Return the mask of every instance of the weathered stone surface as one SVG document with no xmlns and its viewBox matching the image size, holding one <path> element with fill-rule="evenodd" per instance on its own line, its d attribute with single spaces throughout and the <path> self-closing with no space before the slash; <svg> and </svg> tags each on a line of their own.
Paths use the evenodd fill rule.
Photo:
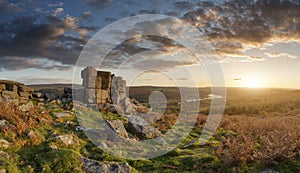
<svg viewBox="0 0 300 173">
<path fill-rule="evenodd" d="M 2 91 L 2 97 L 12 99 L 18 98 L 18 96 L 17 92 L 9 91 Z"/>
<path fill-rule="evenodd" d="M 0 120 L 0 127 L 4 127 L 6 124 L 6 120 Z"/>
<path fill-rule="evenodd" d="M 149 139 L 154 138 L 161 135 L 160 131 L 155 128 L 150 124 L 143 119 L 142 117 L 134 115 L 130 115 L 128 119 L 128 123 L 129 127 L 130 128 L 135 132 L 140 139 Z"/>
<path fill-rule="evenodd" d="M 0 84 L 0 91 L 6 90 L 6 88 L 5 84 Z"/>
<path fill-rule="evenodd" d="M 101 89 L 102 87 L 102 81 L 101 77 L 96 77 L 95 86 L 96 89 Z"/>
<path fill-rule="evenodd" d="M 109 98 L 110 97 L 109 92 L 108 90 L 98 89 L 96 91 L 96 95 L 97 99 L 100 99 L 105 100 Z"/>
<path fill-rule="evenodd" d="M 98 161 L 86 158 L 81 158 L 81 160 L 83 163 L 83 169 L 85 173 L 130 173 L 131 171 L 130 166 L 126 163 L 105 163 Z"/>
<path fill-rule="evenodd" d="M 3 148 L 7 149 L 10 145 L 10 143 L 4 139 L 0 139 L 0 147 Z"/>
<path fill-rule="evenodd" d="M 120 102 L 120 96 L 118 90 L 115 90 L 111 92 L 111 98 L 114 104 L 119 104 Z"/>
<path fill-rule="evenodd" d="M 34 106 L 32 102 L 31 101 L 26 104 L 23 104 L 19 106 L 19 109 L 23 112 L 29 111 L 30 109 L 34 108 Z"/>
<path fill-rule="evenodd" d="M 21 97 L 25 97 L 29 98 L 29 94 L 30 96 L 29 92 L 19 92 L 19 96 Z"/>
<path fill-rule="evenodd" d="M 97 76 L 97 72 L 95 68 L 90 66 L 88 67 L 86 67 L 81 73 L 81 78 L 85 79 L 87 77 L 96 77 Z"/>
<path fill-rule="evenodd" d="M 111 79 L 112 81 L 111 76 L 111 72 L 102 71 L 98 71 L 97 74 L 98 77 L 100 77 L 102 82 L 101 82 L 102 84 L 101 89 L 108 90 L 110 88 L 111 84 Z"/>
<path fill-rule="evenodd" d="M 108 120 L 106 121 L 110 128 L 111 128 L 118 134 L 123 137 L 128 138 L 128 134 L 122 122 L 123 121 L 118 120 L 114 120 L 110 121 Z"/>
<path fill-rule="evenodd" d="M 83 79 L 83 86 L 86 88 L 95 88 L 96 84 L 96 77 L 87 77 Z"/>
<path fill-rule="evenodd" d="M 69 113 L 71 112 L 57 112 L 53 114 L 58 118 L 69 117 L 73 116 Z"/>
<path fill-rule="evenodd" d="M 95 89 L 85 89 L 85 102 L 88 103 L 92 104 L 96 103 L 96 96 Z"/>
<path fill-rule="evenodd" d="M 57 139 L 66 145 L 70 145 L 74 143 L 73 136 L 71 135 L 60 135 L 56 137 Z"/>
<path fill-rule="evenodd" d="M 21 104 L 25 104 L 29 102 L 29 101 L 28 97 L 20 97 L 19 100 L 20 105 Z"/>
</svg>

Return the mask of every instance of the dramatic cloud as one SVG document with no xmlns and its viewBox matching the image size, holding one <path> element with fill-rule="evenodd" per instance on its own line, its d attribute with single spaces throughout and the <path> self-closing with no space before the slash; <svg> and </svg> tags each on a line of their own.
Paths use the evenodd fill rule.
<svg viewBox="0 0 300 173">
<path fill-rule="evenodd" d="M 5 25 L 0 25 L 0 30 L 1 34 L 0 39 L 0 59 L 2 66 L 1 68 L 13 70 L 14 69 L 19 69 L 32 67 L 31 59 L 42 58 L 46 58 L 52 61 L 56 61 L 66 65 L 71 65 L 75 63 L 78 56 L 83 47 L 86 42 L 86 35 L 95 28 L 83 27 L 78 26 L 74 17 L 68 16 L 64 18 L 60 18 L 56 16 L 47 16 L 45 21 L 41 23 L 39 18 L 34 16 L 21 16 L 15 18 L 9 23 Z M 9 63 L 8 57 L 17 57 L 21 63 L 15 68 L 16 64 Z M 72 36 L 71 32 L 77 32 L 80 36 Z M 14 59 L 11 60 L 13 63 Z"/>
<path fill-rule="evenodd" d="M 16 13 L 19 13 L 23 11 L 17 4 L 11 3 L 4 1 L 0 1 L 0 15 L 4 15 Z"/>
<path fill-rule="evenodd" d="M 229 1 L 219 6 L 211 2 L 202 2 L 198 3 L 198 10 L 189 12 L 183 16 L 183 19 L 191 23 L 208 36 L 208 38 L 215 47 L 217 52 L 221 54 L 238 54 L 243 50 L 244 46 L 251 45 L 261 45 L 275 38 L 279 39 L 300 40 L 300 5 L 299 1 L 279 0 L 261 0 L 255 1 L 249 0 L 247 1 Z M 188 3 L 179 3 L 182 8 L 188 8 Z"/>
<path fill-rule="evenodd" d="M 103 8 L 103 7 L 107 6 L 113 2 L 113 0 L 84 0 L 89 4 L 99 8 Z"/>
</svg>

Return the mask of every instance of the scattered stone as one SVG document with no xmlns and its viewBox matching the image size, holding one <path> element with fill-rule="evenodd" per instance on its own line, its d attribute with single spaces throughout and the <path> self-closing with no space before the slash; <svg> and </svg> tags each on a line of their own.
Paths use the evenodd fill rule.
<svg viewBox="0 0 300 173">
<path fill-rule="evenodd" d="M 140 139 L 149 139 L 154 138 L 161 135 L 160 131 L 155 128 L 150 124 L 143 119 L 142 117 L 134 115 L 130 115 L 128 119 L 128 124 L 130 129 L 131 128 L 136 134 Z"/>
<path fill-rule="evenodd" d="M 16 105 L 20 104 L 27 103 L 31 97 L 31 95 L 33 91 L 33 89 L 24 85 L 24 84 L 12 81 L 4 80 L 0 80 L 0 96 L 1 100 L 2 100 L 15 103 Z"/>
<path fill-rule="evenodd" d="M 19 106 L 20 111 L 25 112 L 29 111 L 30 109 L 34 108 L 34 106 L 32 102 L 31 101 L 26 104 L 22 104 L 21 106 Z"/>
<path fill-rule="evenodd" d="M 266 170 L 259 172 L 262 173 L 278 173 L 280 172 L 270 169 L 266 169 Z"/>
<path fill-rule="evenodd" d="M 6 120 L 0 120 L 0 127 L 4 127 L 6 124 Z"/>
<path fill-rule="evenodd" d="M 71 135 L 60 135 L 56 137 L 56 138 L 66 145 L 70 145 L 74 143 L 73 136 Z"/>
<path fill-rule="evenodd" d="M 50 146 L 51 149 L 54 150 L 58 150 L 58 147 L 54 144 L 52 143 Z"/>
<path fill-rule="evenodd" d="M 36 133 L 32 130 L 30 130 L 30 132 L 26 135 L 29 137 L 36 135 L 34 134 Z"/>
<path fill-rule="evenodd" d="M 83 168 L 85 173 L 112 173 L 110 172 L 117 173 L 130 173 L 130 166 L 126 163 L 105 163 L 98 161 L 86 158 L 81 158 L 81 160 L 83 163 Z"/>
<path fill-rule="evenodd" d="M 57 117 L 56 118 L 70 117 L 72 116 L 70 113 L 65 111 L 66 112 L 57 112 L 53 114 Z"/>
<path fill-rule="evenodd" d="M 118 120 L 114 120 L 110 121 L 108 120 L 106 121 L 110 128 L 111 128 L 119 135 L 125 138 L 128 138 L 128 134 L 122 122 L 123 121 Z"/>
<path fill-rule="evenodd" d="M 7 149 L 10 145 L 10 143 L 4 139 L 0 139 L 0 147 L 3 148 Z"/>
</svg>

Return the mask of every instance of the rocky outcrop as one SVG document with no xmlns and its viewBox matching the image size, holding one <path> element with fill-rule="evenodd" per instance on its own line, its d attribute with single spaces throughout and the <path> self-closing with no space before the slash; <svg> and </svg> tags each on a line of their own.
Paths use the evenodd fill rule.
<svg viewBox="0 0 300 173">
<path fill-rule="evenodd" d="M 0 80 L 0 99 L 5 101 L 12 102 L 16 104 L 21 104 L 28 103 L 30 98 L 32 98 L 32 94 L 34 91 L 34 89 L 24 85 L 24 84 L 17 82 L 5 80 Z"/>
<path fill-rule="evenodd" d="M 85 173 L 130 173 L 131 171 L 131 170 L 130 166 L 126 163 L 105 163 L 98 161 L 86 158 L 81 158 L 81 160 L 83 163 L 83 168 Z"/>
<path fill-rule="evenodd" d="M 155 128 L 150 124 L 143 119 L 142 117 L 134 115 L 130 115 L 128 119 L 128 125 L 131 130 L 131 131 L 135 132 L 137 136 L 141 139 L 149 139 L 154 138 L 160 136 L 160 131 Z"/>
<path fill-rule="evenodd" d="M 118 120 L 114 120 L 110 121 L 108 120 L 106 121 L 110 128 L 114 130 L 117 134 L 125 138 L 128 138 L 128 134 L 122 122 L 123 121 Z"/>
<path fill-rule="evenodd" d="M 110 111 L 110 112 L 122 114 L 134 114 L 138 112 L 147 112 L 148 110 L 147 108 L 139 104 L 136 100 L 132 100 L 128 98 L 127 93 L 126 82 L 121 76 L 116 76 L 110 72 L 102 71 L 98 71 L 92 67 L 86 67 L 81 73 L 81 77 L 83 80 L 82 85 L 84 88 L 84 93 L 82 97 L 77 97 L 79 102 L 81 101 L 93 107 L 93 106 L 97 105 L 100 110 Z"/>
<path fill-rule="evenodd" d="M 85 103 L 90 104 L 103 104 L 108 103 L 119 104 L 122 100 L 126 98 L 126 81 L 122 79 L 122 77 L 112 75 L 111 72 L 101 71 L 97 71 L 95 68 L 91 67 L 86 67 L 81 73 L 81 78 L 83 79 L 83 83 L 82 84 L 85 89 L 84 100 Z"/>
</svg>

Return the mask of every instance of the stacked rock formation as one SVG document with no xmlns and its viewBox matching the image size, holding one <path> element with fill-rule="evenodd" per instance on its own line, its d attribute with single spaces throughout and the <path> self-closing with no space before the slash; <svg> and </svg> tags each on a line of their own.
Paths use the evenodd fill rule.
<svg viewBox="0 0 300 173">
<path fill-rule="evenodd" d="M 34 89 L 24 85 L 24 84 L 17 82 L 5 80 L 0 80 L 0 99 L 11 102 L 13 102 L 16 104 L 23 104 L 28 103 L 30 98 L 32 98 L 32 94 L 34 91 Z"/>
<path fill-rule="evenodd" d="M 104 104 L 109 103 L 118 104 L 127 97 L 126 92 L 126 81 L 121 78 L 123 77 L 117 77 L 111 74 L 111 72 L 101 71 L 97 71 L 95 68 L 91 67 L 86 67 L 81 73 L 81 77 L 83 80 L 83 86 L 85 90 L 84 102 L 88 104 Z"/>
</svg>

